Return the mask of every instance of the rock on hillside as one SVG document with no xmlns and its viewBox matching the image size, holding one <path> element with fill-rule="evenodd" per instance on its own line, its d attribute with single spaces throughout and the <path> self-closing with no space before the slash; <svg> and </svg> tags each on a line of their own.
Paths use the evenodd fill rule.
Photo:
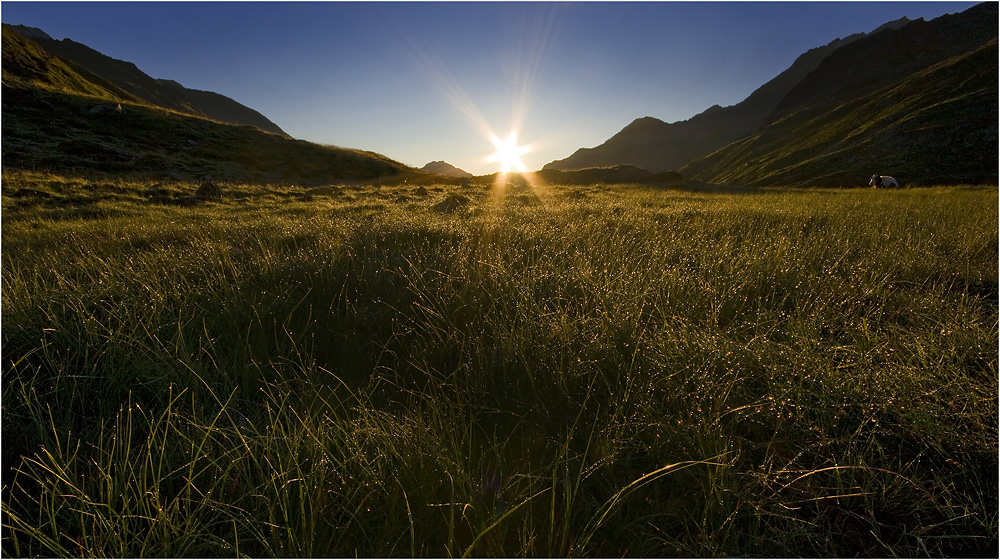
<svg viewBox="0 0 1000 560">
<path fill-rule="evenodd" d="M 445 176 L 463 178 L 470 178 L 474 175 L 443 161 L 434 161 L 428 163 L 420 169 L 422 171 Z"/>
</svg>

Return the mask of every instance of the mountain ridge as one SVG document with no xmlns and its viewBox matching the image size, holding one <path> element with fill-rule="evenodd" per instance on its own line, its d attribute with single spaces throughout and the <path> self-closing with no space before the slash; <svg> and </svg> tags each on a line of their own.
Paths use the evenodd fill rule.
<svg viewBox="0 0 1000 560">
<path fill-rule="evenodd" d="M 432 177 L 377 153 L 319 145 L 270 132 L 251 125 L 236 125 L 149 103 L 73 63 L 60 58 L 4 24 L 2 56 L 2 146 L 4 170 L 25 170 L 176 181 L 200 181 L 209 179 L 233 182 L 318 186 L 341 181 L 357 182 L 418 181 Z"/>
<path fill-rule="evenodd" d="M 812 104 L 818 111 L 830 104 L 823 100 L 833 100 L 849 95 L 864 94 L 896 81 L 948 58 L 977 48 L 991 38 L 985 26 L 977 25 L 978 20 L 989 19 L 991 11 L 994 23 L 996 19 L 996 4 L 979 4 L 961 13 L 943 15 L 929 22 L 922 19 L 914 20 L 902 28 L 885 30 L 878 36 L 876 48 L 870 37 L 859 43 L 855 42 L 838 50 L 837 55 L 832 61 L 828 58 L 787 93 L 768 120 L 768 124 L 788 114 L 789 108 Z"/>
<path fill-rule="evenodd" d="M 262 130 L 288 137 L 287 133 L 259 112 L 243 105 L 221 94 L 187 88 L 173 80 L 153 78 L 143 72 L 133 63 L 112 58 L 88 46 L 69 39 L 55 40 L 41 29 L 19 25 L 3 25 L 38 45 L 51 54 L 114 85 L 131 96 L 130 100 L 139 100 L 172 110 L 231 124 L 254 126 Z"/>
<path fill-rule="evenodd" d="M 952 183 L 997 184 L 998 136 L 997 3 L 983 3 L 958 14 L 951 14 L 926 22 L 920 19 L 898 30 L 861 40 L 833 54 L 791 91 L 760 130 L 680 168 L 681 173 L 699 180 L 759 186 L 780 185 L 803 186 L 858 186 L 874 173 L 895 175 L 903 185 Z"/>
<path fill-rule="evenodd" d="M 650 116 L 637 119 L 599 146 L 592 148 L 582 148 L 567 158 L 547 163 L 542 169 L 567 170 L 618 165 L 635 165 L 654 172 L 676 170 L 689 161 L 708 154 L 725 145 L 753 132 L 763 124 L 787 92 L 813 70 L 828 56 L 840 47 L 872 34 L 906 25 L 910 20 L 904 17 L 884 24 L 869 33 L 857 33 L 809 50 L 797 57 L 791 66 L 758 88 L 742 101 L 724 108 L 716 104 L 686 120 L 668 123 Z"/>
</svg>

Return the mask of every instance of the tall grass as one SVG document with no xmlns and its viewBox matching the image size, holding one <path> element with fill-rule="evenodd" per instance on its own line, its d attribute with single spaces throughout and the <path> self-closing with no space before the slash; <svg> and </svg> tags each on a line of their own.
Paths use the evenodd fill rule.
<svg viewBox="0 0 1000 560">
<path fill-rule="evenodd" d="M 405 186 L 343 190 L 301 202 L 272 188 L 237 187 L 252 196 L 192 208 L 148 205 L 123 197 L 95 202 L 87 216 L 57 204 L 3 207 L 3 553 L 13 555 L 166 556 L 689 556 L 994 555 L 997 547 L 997 189 L 941 188 L 900 191 L 772 191 L 734 196 L 616 186 L 495 190 L 455 187 L 421 190 Z M 453 193 L 470 200 L 453 212 L 434 205 Z"/>
</svg>

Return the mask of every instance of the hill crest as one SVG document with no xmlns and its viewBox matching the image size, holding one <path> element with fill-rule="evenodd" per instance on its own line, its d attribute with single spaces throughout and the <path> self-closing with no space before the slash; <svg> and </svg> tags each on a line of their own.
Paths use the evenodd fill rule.
<svg viewBox="0 0 1000 560">
<path fill-rule="evenodd" d="M 281 128 L 258 112 L 218 93 L 189 89 L 172 80 L 151 78 L 131 62 L 115 59 L 85 45 L 69 39 L 55 40 L 41 29 L 18 25 L 3 25 L 39 46 L 50 54 L 61 59 L 77 70 L 82 70 L 113 85 L 126 94 L 122 100 L 144 102 L 170 110 L 231 124 L 253 126 L 268 132 L 288 136 Z"/>
</svg>

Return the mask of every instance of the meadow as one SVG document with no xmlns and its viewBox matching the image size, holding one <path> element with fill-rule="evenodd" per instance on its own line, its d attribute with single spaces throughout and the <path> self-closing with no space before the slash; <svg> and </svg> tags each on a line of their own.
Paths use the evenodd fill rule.
<svg viewBox="0 0 1000 560">
<path fill-rule="evenodd" d="M 337 185 L 312 190 L 278 185 L 222 185 L 222 199 L 180 204 L 198 186 L 7 172 L 3 175 L 2 282 L 3 556 L 177 557 L 200 556 L 697 556 L 996 556 L 998 551 L 998 188 L 940 187 L 895 190 L 781 189 L 722 194 L 640 186 Z"/>
</svg>

